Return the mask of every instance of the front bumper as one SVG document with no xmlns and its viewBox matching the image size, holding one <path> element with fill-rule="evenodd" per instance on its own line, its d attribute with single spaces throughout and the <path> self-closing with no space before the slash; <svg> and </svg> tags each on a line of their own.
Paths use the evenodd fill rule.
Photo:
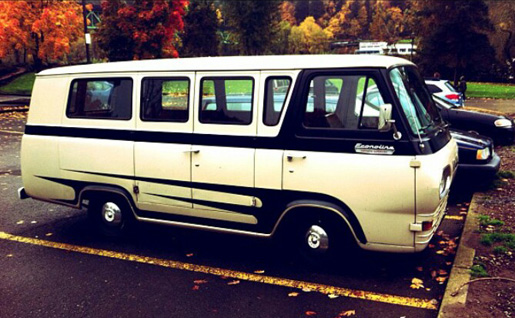
<svg viewBox="0 0 515 318">
<path fill-rule="evenodd" d="M 457 173 L 459 177 L 475 177 L 490 178 L 494 176 L 498 172 L 500 168 L 501 160 L 499 156 L 494 152 L 490 161 L 484 164 L 478 163 L 459 163 L 458 166 Z"/>
</svg>

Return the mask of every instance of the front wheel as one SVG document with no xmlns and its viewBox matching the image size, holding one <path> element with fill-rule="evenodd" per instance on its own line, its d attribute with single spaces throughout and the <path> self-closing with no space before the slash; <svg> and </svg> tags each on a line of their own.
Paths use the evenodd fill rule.
<svg viewBox="0 0 515 318">
<path fill-rule="evenodd" d="M 101 233 L 107 236 L 114 237 L 120 236 L 127 231 L 129 224 L 132 220 L 132 215 L 130 207 L 126 199 L 118 196 L 110 196 L 100 196 L 93 199 L 88 210 L 90 216 Z"/>
<path fill-rule="evenodd" d="M 292 239 L 295 246 L 299 253 L 309 264 L 317 266 L 325 265 L 329 262 L 334 260 L 343 252 L 345 247 L 350 245 L 346 235 L 347 227 L 343 225 L 343 221 L 339 220 L 335 217 L 331 217 L 323 215 L 318 215 L 313 217 L 309 217 L 296 224 Z"/>
</svg>

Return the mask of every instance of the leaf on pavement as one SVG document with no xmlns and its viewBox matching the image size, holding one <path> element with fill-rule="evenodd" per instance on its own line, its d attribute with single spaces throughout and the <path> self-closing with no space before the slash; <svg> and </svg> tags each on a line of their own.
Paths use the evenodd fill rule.
<svg viewBox="0 0 515 318">
<path fill-rule="evenodd" d="M 339 297 L 339 296 L 334 294 L 330 294 L 329 293 L 328 298 L 333 299 L 335 299 Z"/>
<path fill-rule="evenodd" d="M 424 288 L 423 282 L 422 280 L 417 278 L 413 278 L 411 283 L 412 283 L 409 288 L 416 289 Z"/>
<path fill-rule="evenodd" d="M 188 253 L 190 254 L 186 254 L 186 257 L 192 257 L 195 255 L 192 253 Z"/>
<path fill-rule="evenodd" d="M 197 285 L 209 283 L 208 282 L 207 280 L 195 280 L 194 283 L 195 284 Z"/>
<path fill-rule="evenodd" d="M 226 284 L 229 285 L 235 285 L 240 284 L 240 280 L 234 280 L 228 283 Z"/>
<path fill-rule="evenodd" d="M 316 316 L 317 314 L 316 312 L 312 311 L 307 311 L 305 312 L 306 316 Z"/>
<path fill-rule="evenodd" d="M 300 294 L 297 292 L 292 292 L 287 295 L 290 297 L 296 297 Z"/>
<path fill-rule="evenodd" d="M 24 221 L 22 220 L 19 221 L 15 224 L 19 225 L 24 224 Z"/>
<path fill-rule="evenodd" d="M 196 285 L 195 284 L 192 288 L 192 290 L 196 291 L 200 289 L 200 286 Z"/>
<path fill-rule="evenodd" d="M 423 267 L 421 266 L 419 267 L 417 267 L 416 270 L 420 272 L 424 271 L 423 270 Z"/>
<path fill-rule="evenodd" d="M 339 317 L 347 317 L 354 316 L 356 315 L 356 311 L 354 310 L 348 310 L 350 311 L 345 311 L 340 313 L 338 316 Z"/>
<path fill-rule="evenodd" d="M 264 274 L 265 272 L 265 270 L 257 270 L 253 272 L 256 274 Z"/>
</svg>

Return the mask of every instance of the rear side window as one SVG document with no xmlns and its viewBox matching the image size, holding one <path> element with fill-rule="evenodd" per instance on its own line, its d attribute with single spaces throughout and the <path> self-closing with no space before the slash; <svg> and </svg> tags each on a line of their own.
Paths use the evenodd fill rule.
<svg viewBox="0 0 515 318">
<path fill-rule="evenodd" d="M 128 78 L 111 78 L 107 79 L 82 79 L 74 80 L 71 85 L 69 98 L 66 113 L 67 117 L 72 118 L 108 119 L 123 120 L 129 120 L 132 116 L 132 79 Z"/>
<path fill-rule="evenodd" d="M 199 116 L 199 121 L 202 123 L 226 124 L 243 125 L 248 125 L 252 122 L 254 82 L 253 78 L 206 78 L 201 81 L 201 98 Z"/>
<path fill-rule="evenodd" d="M 291 83 L 291 78 L 287 77 L 272 77 L 267 79 L 266 83 L 265 100 L 264 116 L 263 120 L 265 125 L 269 126 L 273 126 L 277 125 L 280 119 L 288 93 L 290 89 Z"/>
<path fill-rule="evenodd" d="M 171 79 L 165 78 L 145 78 L 142 83 L 141 108 L 141 113 L 140 117 L 144 121 L 188 122 L 189 88 L 190 83 L 188 78 L 175 78 Z"/>
</svg>

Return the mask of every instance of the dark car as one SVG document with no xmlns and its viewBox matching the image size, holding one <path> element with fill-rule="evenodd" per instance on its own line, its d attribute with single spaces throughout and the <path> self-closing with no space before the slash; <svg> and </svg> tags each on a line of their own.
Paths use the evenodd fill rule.
<svg viewBox="0 0 515 318">
<path fill-rule="evenodd" d="M 513 119 L 510 118 L 504 115 L 468 110 L 462 107 L 457 107 L 451 103 L 449 103 L 437 96 L 433 96 L 436 105 L 439 109 L 443 119 L 451 124 L 451 128 L 466 131 L 472 131 L 488 137 L 492 138 L 495 144 L 511 144 L 514 142 L 515 134 L 515 125 Z"/>
<path fill-rule="evenodd" d="M 491 138 L 473 133 L 451 129 L 451 134 L 457 143 L 459 151 L 459 159 L 457 172 L 459 177 L 469 178 L 472 177 L 477 181 L 488 181 L 493 178 L 500 168 L 501 158 L 494 152 L 493 142 Z"/>
</svg>

